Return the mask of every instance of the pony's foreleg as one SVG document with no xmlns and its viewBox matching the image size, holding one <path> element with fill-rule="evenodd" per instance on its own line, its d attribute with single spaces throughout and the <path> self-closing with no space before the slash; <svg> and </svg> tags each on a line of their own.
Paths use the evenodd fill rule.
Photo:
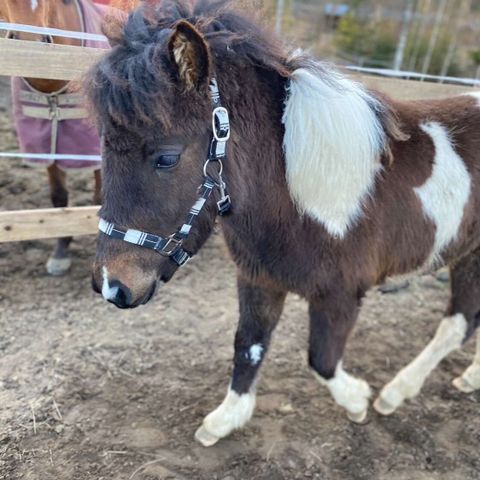
<svg viewBox="0 0 480 480">
<path fill-rule="evenodd" d="M 53 206 L 56 208 L 66 207 L 68 204 L 68 192 L 66 188 L 66 174 L 55 164 L 53 164 L 48 167 L 48 174 L 50 189 L 50 195 Z M 56 276 L 65 274 L 69 269 L 71 265 L 71 259 L 67 252 L 68 247 L 73 237 L 65 237 L 58 239 L 54 250 L 47 262 L 46 267 L 49 274 Z"/>
<path fill-rule="evenodd" d="M 476 335 L 476 351 L 473 363 L 469 366 L 465 372 L 459 377 L 453 380 L 453 384 L 456 388 L 465 393 L 471 393 L 475 391 L 480 389 L 480 331 L 478 331 Z"/>
<path fill-rule="evenodd" d="M 320 383 L 328 388 L 337 404 L 346 409 L 349 418 L 356 423 L 362 423 L 366 420 L 371 390 L 366 382 L 347 373 L 342 367 L 342 357 L 347 339 L 358 315 L 358 300 L 356 296 L 341 295 L 341 299 L 333 296 L 310 302 L 310 330 L 309 353 L 309 364 Z"/>
<path fill-rule="evenodd" d="M 443 319 L 438 328 L 434 337 L 422 352 L 409 364 L 400 371 L 391 382 L 384 387 L 374 404 L 374 408 L 380 413 L 384 415 L 390 415 L 407 399 L 414 398 L 420 391 L 427 377 L 448 354 L 461 347 L 465 339 L 468 325 L 466 320 L 463 314 L 457 314 Z"/>
<path fill-rule="evenodd" d="M 95 180 L 94 188 L 94 192 L 93 201 L 94 205 L 101 205 L 102 203 L 101 189 L 102 187 L 101 170 L 95 170 L 94 173 L 94 182 Z"/>
<path fill-rule="evenodd" d="M 270 287 L 255 285 L 239 277 L 238 282 L 238 288 L 240 311 L 240 317 L 235 339 L 234 365 L 232 378 L 225 398 L 221 404 L 205 418 L 201 426 L 195 434 L 195 438 L 206 447 L 214 444 L 220 439 L 246 424 L 251 417 L 255 406 L 255 378 L 269 345 L 272 332 L 277 324 L 283 308 L 286 292 L 280 291 Z"/>
</svg>

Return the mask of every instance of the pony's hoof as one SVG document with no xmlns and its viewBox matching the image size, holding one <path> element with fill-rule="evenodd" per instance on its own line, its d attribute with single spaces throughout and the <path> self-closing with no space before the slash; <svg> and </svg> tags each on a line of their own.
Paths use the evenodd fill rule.
<svg viewBox="0 0 480 480">
<path fill-rule="evenodd" d="M 473 386 L 466 380 L 462 377 L 456 377 L 452 382 L 453 386 L 462 392 L 468 394 L 472 393 L 478 389 Z"/>
<path fill-rule="evenodd" d="M 214 435 L 207 431 L 207 430 L 203 425 L 196 431 L 195 435 L 195 439 L 205 447 L 210 447 L 216 444 L 220 439 L 220 438 Z"/>
<path fill-rule="evenodd" d="M 374 409 L 380 414 L 386 416 L 393 414 L 395 412 L 396 408 L 390 404 L 380 397 L 378 397 L 375 401 L 373 405 Z"/>
<path fill-rule="evenodd" d="M 69 270 L 71 266 L 72 262 L 71 257 L 59 258 L 50 257 L 47 262 L 46 267 L 48 273 L 53 276 L 61 276 L 66 274 Z"/>
<path fill-rule="evenodd" d="M 368 411 L 367 409 L 362 412 L 356 413 L 348 412 L 347 410 L 347 415 L 350 421 L 351 421 L 356 424 L 363 425 L 367 423 L 367 417 Z"/>
</svg>

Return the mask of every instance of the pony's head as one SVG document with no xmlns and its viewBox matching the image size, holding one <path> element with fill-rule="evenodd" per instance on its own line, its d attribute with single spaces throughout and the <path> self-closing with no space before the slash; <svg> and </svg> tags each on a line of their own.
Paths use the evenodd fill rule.
<svg viewBox="0 0 480 480">
<path fill-rule="evenodd" d="M 200 1 L 196 3 L 167 0 L 154 4 L 146 2 L 131 14 L 124 25 L 110 27 L 112 49 L 91 71 L 87 81 L 87 92 L 103 141 L 103 204 L 100 217 L 120 230 L 134 229 L 138 232 L 128 232 L 129 239 L 141 242 L 140 231 L 167 238 L 181 228 L 189 211 L 199 199 L 199 187 L 205 179 L 203 173 L 212 135 L 212 96 L 208 86 L 218 65 L 231 57 L 233 62 L 246 61 L 260 64 L 266 47 L 260 29 L 244 18 L 226 7 L 224 2 Z M 107 225 L 99 235 L 92 285 L 108 300 L 120 307 L 134 307 L 148 301 L 154 293 L 158 280 L 168 281 L 179 266 L 172 258 L 110 236 Z M 206 240 L 214 226 L 220 192 L 216 191 L 203 207 L 181 248 L 193 256 Z M 176 245 L 169 244 L 165 249 L 169 250 Z"/>
<path fill-rule="evenodd" d="M 0 18 L 12 23 L 48 27 L 59 27 L 58 20 L 59 16 L 71 16 L 75 8 L 74 0 L 4 0 L 0 5 Z M 11 32 L 11 36 L 22 40 L 43 41 L 52 41 L 51 37 L 44 36 L 25 32 Z M 75 44 L 71 40 L 59 38 L 55 42 L 60 43 Z"/>
</svg>

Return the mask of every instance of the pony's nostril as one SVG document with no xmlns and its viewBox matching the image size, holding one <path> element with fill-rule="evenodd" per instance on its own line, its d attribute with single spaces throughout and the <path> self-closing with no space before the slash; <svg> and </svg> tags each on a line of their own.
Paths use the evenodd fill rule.
<svg viewBox="0 0 480 480">
<path fill-rule="evenodd" d="M 108 299 L 108 301 L 114 304 L 120 308 L 128 308 L 132 306 L 132 296 L 130 290 L 124 285 L 120 282 L 116 281 L 112 281 L 110 285 L 111 294 L 112 293 Z"/>
<path fill-rule="evenodd" d="M 116 296 L 112 299 L 112 302 L 116 304 L 118 307 L 123 308 L 128 306 L 127 297 L 127 295 L 123 289 L 119 288 L 118 289 Z"/>
</svg>

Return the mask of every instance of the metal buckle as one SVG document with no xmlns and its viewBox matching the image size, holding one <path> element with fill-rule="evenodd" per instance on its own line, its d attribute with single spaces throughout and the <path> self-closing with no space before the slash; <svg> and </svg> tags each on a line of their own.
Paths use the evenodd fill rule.
<svg viewBox="0 0 480 480">
<path fill-rule="evenodd" d="M 220 142 L 225 142 L 229 140 L 231 131 L 230 129 L 229 114 L 227 109 L 223 107 L 218 107 L 213 110 L 212 121 L 213 133 L 214 139 Z"/>
<path fill-rule="evenodd" d="M 224 216 L 230 212 L 232 204 L 231 205 L 231 200 L 229 195 L 225 195 L 217 202 L 217 206 L 218 212 L 220 216 Z"/>
<path fill-rule="evenodd" d="M 161 255 L 169 257 L 173 255 L 181 246 L 184 240 L 175 238 L 175 233 L 168 238 L 167 242 L 162 248 L 157 250 Z"/>
</svg>

